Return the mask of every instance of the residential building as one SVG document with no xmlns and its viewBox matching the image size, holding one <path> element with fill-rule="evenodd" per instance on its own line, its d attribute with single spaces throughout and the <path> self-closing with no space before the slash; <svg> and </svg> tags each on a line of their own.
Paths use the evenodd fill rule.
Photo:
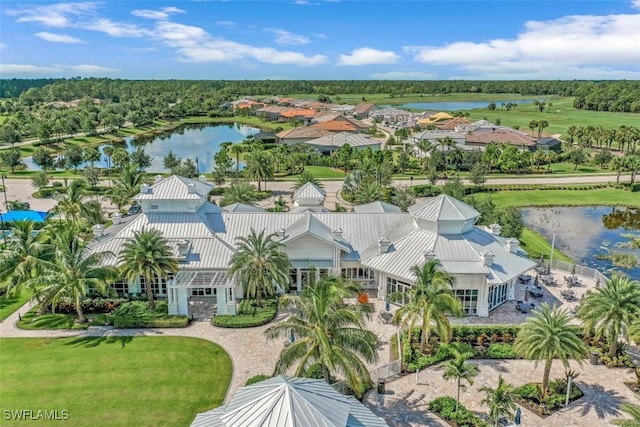
<svg viewBox="0 0 640 427">
<path fill-rule="evenodd" d="M 113 217 L 113 226 L 106 229 L 94 227 L 95 240 L 90 247 L 93 252 L 105 252 L 113 254 L 106 262 L 116 265 L 118 252 L 136 233 L 146 229 L 157 229 L 166 238 L 180 264 L 179 272 L 173 277 L 160 278 L 152 284 L 155 293 L 168 297 L 170 314 L 191 314 L 191 304 L 210 304 L 211 310 L 221 314 L 236 314 L 236 302 L 244 296 L 242 287 L 228 271 L 238 237 L 249 235 L 252 229 L 272 234 L 280 242 L 292 265 L 289 282 L 276 284 L 279 292 L 299 291 L 307 284 L 313 269 L 318 277 L 329 275 L 342 275 L 354 281 L 374 297 L 386 298 L 393 293 L 409 289 L 415 280 L 411 268 L 433 259 L 456 279 L 454 291 L 463 303 L 466 314 L 485 316 L 505 301 L 514 299 L 514 286 L 518 276 L 536 265 L 520 247 L 517 239 L 506 239 L 500 236 L 500 226 L 493 224 L 490 229 L 476 226 L 480 213 L 467 204 L 445 195 L 434 197 L 411 207 L 408 213 L 402 213 L 383 205 L 350 213 L 328 212 L 324 207 L 324 192 L 309 183 L 294 193 L 294 209 L 290 212 L 280 213 L 237 209 L 227 212 L 206 199 L 213 186 L 203 181 L 174 176 L 164 179 L 158 177 L 153 185 L 143 184 L 139 195 L 134 198 L 142 207 L 142 214 L 124 218 Z M 114 285 L 119 293 L 142 293 L 143 285 L 140 279 L 132 282 L 121 281 Z"/>
<path fill-rule="evenodd" d="M 374 111 L 379 109 L 379 107 L 372 103 L 363 102 L 355 106 L 355 107 L 352 113 L 354 117 L 359 118 L 365 118 L 369 117 L 370 113 Z"/>
<path fill-rule="evenodd" d="M 413 115 L 408 111 L 392 107 L 387 107 L 389 108 L 384 108 L 375 110 L 369 113 L 369 118 L 378 120 L 382 123 L 386 125 L 395 124 L 393 123 L 406 121 Z"/>
<path fill-rule="evenodd" d="M 380 150 L 381 145 L 381 141 L 369 137 L 364 135 L 345 132 L 340 132 L 307 141 L 305 143 L 321 153 L 326 154 L 330 154 L 334 151 L 339 150 L 342 146 L 346 144 L 357 150 L 364 149 L 368 147 L 375 151 Z"/>
<path fill-rule="evenodd" d="M 334 134 L 334 132 L 312 126 L 302 126 L 292 129 L 283 131 L 276 134 L 279 143 L 288 145 L 290 146 L 299 144 L 325 136 Z"/>
</svg>

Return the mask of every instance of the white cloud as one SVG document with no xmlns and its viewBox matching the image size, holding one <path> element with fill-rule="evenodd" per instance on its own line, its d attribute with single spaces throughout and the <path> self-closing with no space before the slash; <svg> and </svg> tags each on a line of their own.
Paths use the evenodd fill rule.
<svg viewBox="0 0 640 427">
<path fill-rule="evenodd" d="M 340 59 L 338 65 L 358 66 L 376 64 L 392 64 L 398 62 L 399 58 L 399 55 L 392 51 L 384 51 L 366 47 L 354 49 L 350 55 L 340 55 Z"/>
<path fill-rule="evenodd" d="M 87 24 L 88 28 L 97 31 L 105 33 L 113 37 L 130 37 L 134 38 L 153 35 L 153 33 L 149 30 L 132 24 L 115 22 L 105 18 L 99 18 Z"/>
<path fill-rule="evenodd" d="M 405 72 L 401 71 L 389 71 L 391 72 L 380 73 L 376 73 L 369 75 L 369 78 L 379 80 L 427 80 L 437 78 L 436 74 L 432 74 L 418 71 L 409 71 Z"/>
<path fill-rule="evenodd" d="M 235 26 L 235 22 L 233 21 L 227 21 L 221 20 L 223 21 L 217 21 L 216 20 L 215 25 L 222 27 L 230 28 Z"/>
<path fill-rule="evenodd" d="M 96 3 L 92 2 L 84 2 L 72 3 L 60 3 L 49 5 L 31 7 L 27 7 L 20 9 L 9 9 L 6 13 L 11 16 L 18 16 L 17 22 L 35 22 L 50 27 L 63 28 L 73 26 L 73 18 L 75 18 L 94 12 L 96 8 Z"/>
<path fill-rule="evenodd" d="M 312 36 L 319 39 L 328 39 L 328 36 L 326 34 L 322 33 L 311 33 Z"/>
<path fill-rule="evenodd" d="M 270 32 L 275 33 L 276 37 L 274 40 L 276 43 L 286 45 L 298 45 L 307 44 L 311 42 L 309 38 L 305 36 L 292 33 L 288 31 L 281 29 L 272 28 L 268 28 L 264 30 Z"/>
<path fill-rule="evenodd" d="M 528 21 L 522 32 L 512 39 L 495 39 L 479 43 L 461 41 L 438 47 L 430 46 L 408 46 L 403 49 L 407 52 L 414 54 L 414 61 L 445 66 L 454 66 L 473 75 L 474 78 L 502 78 L 500 76 L 527 78 L 534 76 L 553 78 L 602 78 L 602 73 L 634 74 L 640 63 L 640 50 L 637 45 L 640 38 L 640 14 L 602 16 L 582 15 L 568 16 L 548 21 Z M 569 70 L 580 75 L 569 74 Z"/>
<path fill-rule="evenodd" d="M 632 0 L 631 3 L 631 7 L 633 8 L 640 9 L 640 0 Z"/>
<path fill-rule="evenodd" d="M 307 0 L 296 0 L 292 2 L 292 4 L 296 5 L 309 6 L 313 6 L 321 4 L 316 2 L 311 2 Z"/>
<path fill-rule="evenodd" d="M 327 62 L 326 56 L 314 55 L 308 56 L 297 52 L 283 51 L 268 47 L 257 47 L 223 39 L 213 37 L 200 27 L 190 26 L 177 23 L 159 21 L 156 27 L 156 37 L 168 46 L 176 48 L 184 61 L 191 62 L 226 62 L 248 58 L 252 58 L 260 62 L 271 64 L 290 64 L 304 66 L 318 65 Z"/>
<path fill-rule="evenodd" d="M 164 20 L 168 19 L 170 14 L 175 13 L 185 13 L 185 11 L 181 9 L 174 7 L 165 7 L 158 11 L 145 9 L 133 10 L 131 13 L 136 16 L 143 18 L 157 20 Z"/>
<path fill-rule="evenodd" d="M 82 64 L 80 65 L 66 66 L 67 69 L 84 74 L 89 74 L 93 75 L 98 74 L 111 74 L 120 72 L 120 70 L 112 68 L 95 65 L 87 64 Z"/>
<path fill-rule="evenodd" d="M 88 43 L 78 38 L 63 34 L 57 34 L 46 32 L 39 32 L 34 35 L 46 41 L 53 42 L 62 43 L 77 44 Z"/>
<path fill-rule="evenodd" d="M 0 63 L 0 75 L 7 74 L 12 75 L 26 73 L 24 74 L 43 73 L 59 73 L 63 71 L 62 69 L 54 67 L 43 66 L 39 66 L 26 64 L 4 64 Z"/>
</svg>

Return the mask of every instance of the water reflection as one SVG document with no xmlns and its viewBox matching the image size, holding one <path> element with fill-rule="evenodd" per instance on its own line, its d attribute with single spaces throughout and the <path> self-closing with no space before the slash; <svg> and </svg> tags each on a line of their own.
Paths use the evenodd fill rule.
<svg viewBox="0 0 640 427">
<path fill-rule="evenodd" d="M 117 148 L 124 148 L 131 153 L 139 147 L 143 148 L 145 152 L 153 158 L 151 166 L 146 170 L 150 172 L 168 172 L 163 166 L 163 158 L 169 151 L 173 151 L 176 156 L 184 160 L 188 158 L 199 164 L 200 172 L 211 172 L 213 165 L 213 158 L 223 142 L 238 142 L 243 140 L 248 136 L 259 132 L 259 129 L 239 124 L 187 124 L 173 130 L 151 135 L 142 135 L 135 137 L 128 137 L 113 144 Z M 109 160 L 102 150 L 104 146 L 99 147 L 102 154 L 100 161 L 93 163 L 98 167 L 107 167 Z M 23 159 L 29 170 L 39 170 L 30 157 Z"/>
<path fill-rule="evenodd" d="M 550 208 L 529 208 L 523 210 L 523 217 L 527 226 L 541 233 L 550 240 L 556 234 L 556 247 L 579 263 L 595 268 L 609 275 L 614 270 L 619 270 L 629 275 L 633 278 L 640 280 L 640 266 L 629 268 L 615 266 L 611 258 L 616 254 L 627 254 L 625 256 L 640 258 L 640 249 L 633 249 L 627 246 L 631 236 L 640 236 L 640 210 L 617 207 L 554 207 Z"/>
</svg>

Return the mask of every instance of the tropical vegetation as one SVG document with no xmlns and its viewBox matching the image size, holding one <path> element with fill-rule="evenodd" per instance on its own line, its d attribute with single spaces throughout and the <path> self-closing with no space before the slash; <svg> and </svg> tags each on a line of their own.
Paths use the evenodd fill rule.
<svg viewBox="0 0 640 427">
<path fill-rule="evenodd" d="M 514 387 L 507 383 L 501 374 L 498 376 L 498 382 L 496 388 L 493 388 L 485 384 L 477 390 L 485 394 L 485 396 L 481 403 L 489 408 L 489 417 L 495 422 L 494 426 L 498 427 L 499 420 L 504 416 L 509 417 L 513 416 L 517 407 L 514 401 Z"/>
<path fill-rule="evenodd" d="M 332 376 L 344 378 L 348 386 L 359 397 L 371 386 L 372 382 L 366 363 L 375 363 L 378 359 L 378 339 L 376 335 L 365 328 L 365 323 L 371 316 L 372 310 L 368 305 L 347 303 L 347 298 L 352 298 L 359 290 L 358 286 L 339 277 L 324 277 L 304 287 L 300 295 L 285 294 L 280 301 L 281 307 L 292 309 L 291 315 L 282 322 L 268 328 L 265 332 L 268 340 L 284 337 L 291 339 L 289 343 L 280 354 L 274 370 L 279 373 L 285 373 L 296 364 L 295 376 L 307 376 L 313 364 L 319 364 L 323 379 L 330 383 Z"/>
<path fill-rule="evenodd" d="M 451 345 L 449 348 L 450 356 L 453 358 L 439 364 L 443 371 L 442 375 L 445 380 L 449 381 L 451 380 L 456 381 L 457 388 L 456 403 L 456 410 L 457 412 L 460 401 L 460 391 L 466 389 L 466 387 L 462 382 L 464 379 L 469 385 L 473 385 L 474 379 L 479 373 L 479 369 L 477 365 L 467 363 L 468 359 L 474 356 L 473 352 L 466 351 L 462 350 L 460 346 L 456 345 Z"/>
</svg>

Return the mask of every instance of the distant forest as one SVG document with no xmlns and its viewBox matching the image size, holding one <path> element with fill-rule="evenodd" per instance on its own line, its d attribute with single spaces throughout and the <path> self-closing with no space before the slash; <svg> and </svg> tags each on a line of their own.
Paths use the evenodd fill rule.
<svg viewBox="0 0 640 427">
<path fill-rule="evenodd" d="M 401 97 L 405 94 L 492 93 L 512 93 L 535 96 L 554 95 L 575 97 L 574 108 L 598 111 L 640 112 L 640 81 L 615 80 L 611 81 L 550 81 L 537 80 L 491 81 L 454 80 L 436 81 L 321 80 L 244 80 L 240 81 L 224 80 L 134 80 L 91 78 L 72 78 L 68 79 L 0 79 L 0 98 L 18 98 L 23 105 L 37 105 L 44 102 L 63 101 L 88 97 L 119 103 L 138 98 L 148 99 L 154 98 L 171 103 L 188 100 L 195 102 L 202 101 L 217 103 L 243 96 L 285 96 L 291 94 L 335 95 L 340 94 L 388 94 L 394 97 Z"/>
</svg>

